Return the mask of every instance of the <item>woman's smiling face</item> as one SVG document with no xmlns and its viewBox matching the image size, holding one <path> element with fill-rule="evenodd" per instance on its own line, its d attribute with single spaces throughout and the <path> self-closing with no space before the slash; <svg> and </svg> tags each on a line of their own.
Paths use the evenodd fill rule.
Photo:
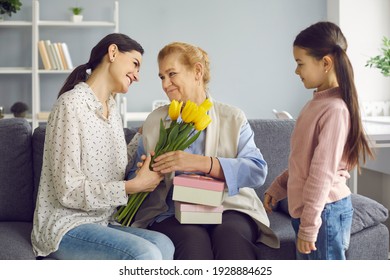
<svg viewBox="0 0 390 280">
<path fill-rule="evenodd" d="M 171 54 L 162 59 L 159 63 L 159 76 L 162 83 L 162 87 L 164 91 L 167 95 L 170 100 L 184 101 L 190 100 L 194 101 L 196 98 L 196 78 L 195 71 L 190 69 L 180 62 L 180 58 L 178 54 Z"/>
<path fill-rule="evenodd" d="M 114 82 L 114 88 L 112 92 L 119 93 L 126 93 L 130 85 L 135 81 L 139 81 L 139 70 L 141 65 L 142 59 L 142 55 L 137 51 L 133 51 L 127 52 L 117 52 L 114 63 L 111 64 L 111 68 L 110 70 L 112 78 Z"/>
</svg>

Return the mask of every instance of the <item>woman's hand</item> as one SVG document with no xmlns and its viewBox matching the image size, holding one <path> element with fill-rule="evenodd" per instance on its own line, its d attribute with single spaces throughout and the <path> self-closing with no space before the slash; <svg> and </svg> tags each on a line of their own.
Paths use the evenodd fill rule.
<svg viewBox="0 0 390 280">
<path fill-rule="evenodd" d="M 147 157 L 146 155 L 142 155 L 140 159 L 142 160 L 139 162 L 137 162 L 137 168 L 138 168 L 135 172 L 137 175 L 138 173 L 144 164 L 145 161 Z"/>
<path fill-rule="evenodd" d="M 127 194 L 132 194 L 142 192 L 152 192 L 158 185 L 164 177 L 160 172 L 150 171 L 149 168 L 149 164 L 151 160 L 151 155 L 147 156 L 142 156 L 141 159 L 146 159 L 142 162 L 136 163 L 140 170 L 137 170 L 136 175 L 133 179 L 126 181 L 125 186 Z"/>
<path fill-rule="evenodd" d="M 210 167 L 210 158 L 205 156 L 200 155 L 192 154 L 178 150 L 180 151 L 176 151 L 168 152 L 157 157 L 152 165 L 153 170 L 164 174 L 176 171 L 197 172 L 202 172 L 207 173 Z"/>
<path fill-rule="evenodd" d="M 267 213 L 271 213 L 273 211 L 273 207 L 275 207 L 277 203 L 276 199 L 272 197 L 272 196 L 267 193 L 265 193 L 264 198 L 264 206 Z"/>
</svg>

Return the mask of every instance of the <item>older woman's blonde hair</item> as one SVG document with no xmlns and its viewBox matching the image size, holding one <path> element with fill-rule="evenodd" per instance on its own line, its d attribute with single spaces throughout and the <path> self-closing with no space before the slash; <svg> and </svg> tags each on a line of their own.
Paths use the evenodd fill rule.
<svg viewBox="0 0 390 280">
<path fill-rule="evenodd" d="M 158 55 L 158 60 L 159 64 L 166 56 L 173 54 L 180 54 L 179 58 L 181 63 L 190 69 L 194 68 L 196 63 L 200 63 L 203 67 L 203 80 L 205 91 L 210 80 L 210 68 L 208 54 L 204 50 L 199 47 L 187 43 L 181 42 L 172 42 L 161 49 Z"/>
</svg>

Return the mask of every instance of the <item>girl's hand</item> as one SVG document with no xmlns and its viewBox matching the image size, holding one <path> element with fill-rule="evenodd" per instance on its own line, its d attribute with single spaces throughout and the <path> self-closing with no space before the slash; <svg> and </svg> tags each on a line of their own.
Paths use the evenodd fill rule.
<svg viewBox="0 0 390 280">
<path fill-rule="evenodd" d="M 275 199 L 270 195 L 267 193 L 265 193 L 264 198 L 264 207 L 267 213 L 271 213 L 273 211 L 273 207 L 275 207 L 277 203 L 276 199 Z"/>
<path fill-rule="evenodd" d="M 155 158 L 154 162 L 152 166 L 154 171 L 160 172 L 164 174 L 176 171 L 199 172 L 206 172 L 202 169 L 206 169 L 210 163 L 210 158 L 200 155 L 192 154 L 181 151 L 174 151 L 172 152 L 168 152 Z"/>
<path fill-rule="evenodd" d="M 310 251 L 315 251 L 317 250 L 315 246 L 315 242 L 311 242 L 300 239 L 302 238 L 297 237 L 297 242 L 296 246 L 298 251 L 303 254 L 309 254 L 312 252 Z"/>
</svg>

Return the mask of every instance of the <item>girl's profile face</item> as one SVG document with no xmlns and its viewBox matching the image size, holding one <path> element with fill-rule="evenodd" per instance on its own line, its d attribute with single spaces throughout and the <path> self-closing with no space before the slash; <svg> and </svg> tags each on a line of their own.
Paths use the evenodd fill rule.
<svg viewBox="0 0 390 280">
<path fill-rule="evenodd" d="M 306 89 L 317 89 L 317 91 L 325 90 L 325 89 L 329 88 L 327 80 L 327 74 L 324 63 L 323 59 L 319 60 L 309 55 L 306 49 L 300 47 L 294 46 L 293 51 L 294 58 L 297 64 L 295 72 L 301 79 Z"/>
</svg>

